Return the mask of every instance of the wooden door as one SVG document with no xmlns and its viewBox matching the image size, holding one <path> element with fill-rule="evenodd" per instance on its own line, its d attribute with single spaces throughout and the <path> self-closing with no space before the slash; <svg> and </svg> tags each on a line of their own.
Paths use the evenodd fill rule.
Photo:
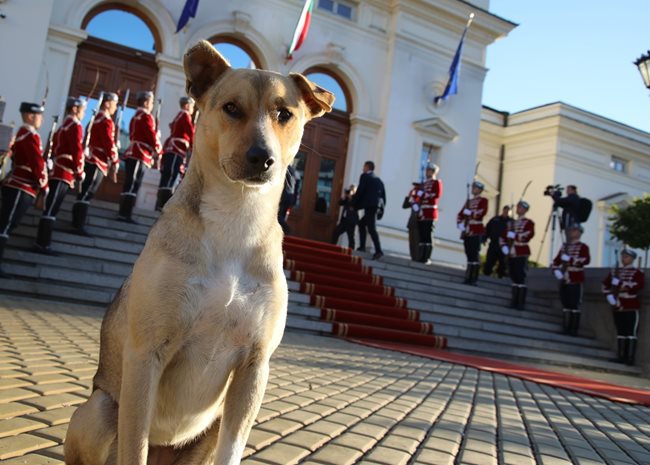
<svg viewBox="0 0 650 465">
<path fill-rule="evenodd" d="M 290 213 L 288 222 L 293 235 L 321 241 L 329 241 L 339 216 L 340 209 L 338 203 L 342 190 L 350 125 L 347 113 L 335 111 L 326 116 L 312 121 L 306 126 L 300 150 L 296 157 L 295 166 L 299 176 L 298 193 L 298 202 Z"/>
</svg>

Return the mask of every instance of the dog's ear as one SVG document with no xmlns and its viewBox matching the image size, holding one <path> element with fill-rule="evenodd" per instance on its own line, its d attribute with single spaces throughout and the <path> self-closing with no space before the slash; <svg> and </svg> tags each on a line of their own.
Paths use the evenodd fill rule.
<svg viewBox="0 0 650 465">
<path fill-rule="evenodd" d="M 311 118 L 321 117 L 323 114 L 332 110 L 332 105 L 336 97 L 330 92 L 316 85 L 301 74 L 297 73 L 290 73 L 289 77 L 292 79 L 300 91 L 303 99 L 309 109 Z"/>
<path fill-rule="evenodd" d="M 208 88 L 220 77 L 222 73 L 229 69 L 230 65 L 226 59 L 206 40 L 202 40 L 187 51 L 184 57 L 184 67 L 186 78 L 186 90 L 187 94 L 195 99 L 200 99 Z"/>
</svg>

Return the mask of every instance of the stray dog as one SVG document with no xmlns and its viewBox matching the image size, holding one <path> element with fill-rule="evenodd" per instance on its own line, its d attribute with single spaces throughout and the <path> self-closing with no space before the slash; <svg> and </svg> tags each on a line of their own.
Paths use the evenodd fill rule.
<svg viewBox="0 0 650 465">
<path fill-rule="evenodd" d="M 285 325 L 288 294 L 282 259 L 282 232 L 276 217 L 286 169 L 298 150 L 306 122 L 331 110 L 334 96 L 299 74 L 284 76 L 272 72 L 246 69 L 234 70 L 209 42 L 203 41 L 191 48 L 184 57 L 187 93 L 196 100 L 201 111 L 192 160 L 187 175 L 153 227 L 132 272 L 108 308 L 101 327 L 99 364 L 90 398 L 72 416 L 64 446 L 66 465 L 176 465 L 239 464 L 251 429 L 259 409 L 267 383 L 270 357 L 280 343 Z"/>
</svg>

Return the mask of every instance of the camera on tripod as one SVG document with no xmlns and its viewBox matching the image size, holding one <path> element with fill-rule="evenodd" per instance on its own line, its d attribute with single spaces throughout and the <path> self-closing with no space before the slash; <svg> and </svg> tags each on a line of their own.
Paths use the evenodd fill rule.
<svg viewBox="0 0 650 465">
<path fill-rule="evenodd" d="M 555 184 L 557 185 L 547 185 L 543 193 L 544 196 L 549 196 L 553 198 L 554 199 L 556 199 L 562 196 L 562 193 L 564 189 L 560 184 Z"/>
</svg>

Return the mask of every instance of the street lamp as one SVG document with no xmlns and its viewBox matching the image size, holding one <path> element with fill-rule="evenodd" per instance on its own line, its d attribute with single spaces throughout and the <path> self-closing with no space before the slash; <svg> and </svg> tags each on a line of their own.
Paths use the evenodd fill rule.
<svg viewBox="0 0 650 465">
<path fill-rule="evenodd" d="M 650 90 L 650 50 L 646 54 L 637 59 L 634 63 L 638 68 L 642 76 L 645 86 Z"/>
</svg>

